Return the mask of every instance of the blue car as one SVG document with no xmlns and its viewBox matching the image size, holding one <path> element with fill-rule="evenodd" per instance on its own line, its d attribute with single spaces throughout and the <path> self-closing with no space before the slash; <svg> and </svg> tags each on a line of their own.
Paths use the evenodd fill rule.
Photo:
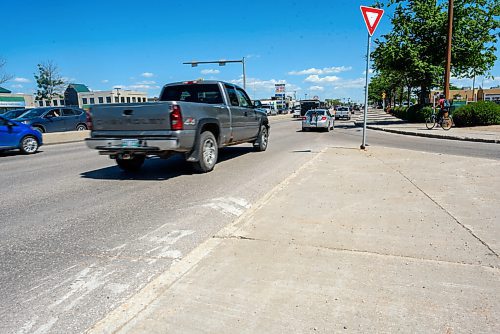
<svg viewBox="0 0 500 334">
<path fill-rule="evenodd" d="M 25 154 L 34 154 L 43 143 L 41 133 L 35 130 L 29 126 L 13 120 L 10 120 L 0 115 L 0 151 L 5 150 L 13 150 L 18 149 Z"/>
<path fill-rule="evenodd" d="M 86 125 L 87 117 L 85 111 L 77 108 L 63 107 L 44 107 L 40 108 L 34 108 L 23 114 L 18 118 L 14 120 L 29 125 L 36 130 L 42 133 L 68 131 L 80 131 L 87 130 L 87 123 Z"/>
</svg>

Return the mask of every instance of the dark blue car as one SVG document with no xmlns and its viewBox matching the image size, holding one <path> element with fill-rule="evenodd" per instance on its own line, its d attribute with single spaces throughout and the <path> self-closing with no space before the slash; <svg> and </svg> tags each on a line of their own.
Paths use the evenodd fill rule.
<svg viewBox="0 0 500 334">
<path fill-rule="evenodd" d="M 4 117 L 0 116 L 0 151 L 5 150 L 12 150 L 17 149 L 26 154 L 34 154 L 43 143 L 41 133 L 35 130 L 29 126 L 13 120 L 10 120 Z"/>
<path fill-rule="evenodd" d="M 77 108 L 63 107 L 44 107 L 40 108 L 35 108 L 30 110 L 15 120 L 32 127 L 42 133 L 68 131 L 82 131 L 87 129 L 86 121 L 87 119 L 85 111 Z"/>
</svg>

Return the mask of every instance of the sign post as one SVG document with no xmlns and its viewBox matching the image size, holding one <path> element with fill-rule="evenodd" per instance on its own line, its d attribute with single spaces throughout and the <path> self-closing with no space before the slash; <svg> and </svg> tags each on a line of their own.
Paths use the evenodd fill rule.
<svg viewBox="0 0 500 334">
<path fill-rule="evenodd" d="M 363 136 L 362 143 L 360 147 L 363 151 L 366 147 L 366 130 L 367 120 L 368 98 L 368 77 L 369 73 L 370 53 L 371 36 L 372 36 L 384 12 L 382 9 L 375 8 L 363 6 L 360 6 L 361 11 L 368 31 L 368 39 L 367 46 L 366 65 L 365 88 L 364 120 L 363 127 Z"/>
</svg>

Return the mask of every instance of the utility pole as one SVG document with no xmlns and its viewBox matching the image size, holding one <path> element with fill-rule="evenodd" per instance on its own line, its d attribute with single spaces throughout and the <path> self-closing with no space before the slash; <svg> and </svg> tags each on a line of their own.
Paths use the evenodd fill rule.
<svg viewBox="0 0 500 334">
<path fill-rule="evenodd" d="M 450 91 L 449 87 L 450 83 L 450 75 L 452 47 L 452 42 L 453 20 L 453 10 L 454 2 L 453 0 L 449 0 L 448 11 L 448 24 L 447 47 L 447 57 L 446 62 L 445 73 L 444 94 L 446 99 L 450 99 Z"/>
</svg>

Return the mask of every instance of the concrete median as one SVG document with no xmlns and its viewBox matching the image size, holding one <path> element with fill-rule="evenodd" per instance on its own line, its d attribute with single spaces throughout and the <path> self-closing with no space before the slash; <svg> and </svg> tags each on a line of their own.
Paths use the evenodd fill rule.
<svg viewBox="0 0 500 334">
<path fill-rule="evenodd" d="M 87 131 L 70 131 L 66 132 L 46 133 L 43 134 L 43 141 L 44 145 L 49 145 L 66 143 L 77 142 L 82 141 L 90 136 L 90 131 L 86 130 Z"/>
</svg>

